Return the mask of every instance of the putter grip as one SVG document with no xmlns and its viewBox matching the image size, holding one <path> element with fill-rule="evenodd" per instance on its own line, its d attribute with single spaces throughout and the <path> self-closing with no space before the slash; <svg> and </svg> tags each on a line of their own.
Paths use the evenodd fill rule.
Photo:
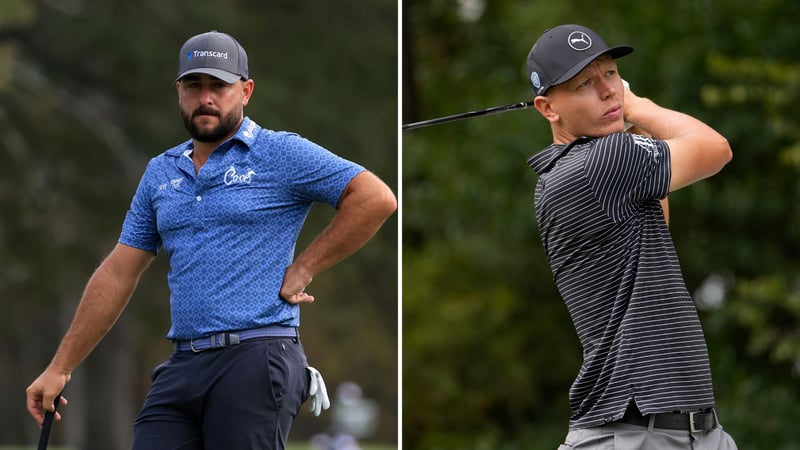
<svg viewBox="0 0 800 450">
<path fill-rule="evenodd" d="M 55 416 L 55 412 L 60 402 L 61 398 L 61 394 L 58 394 L 54 400 L 54 409 L 52 412 L 48 411 L 45 411 L 38 447 L 38 450 L 46 450 L 52 426 Z"/>
</svg>

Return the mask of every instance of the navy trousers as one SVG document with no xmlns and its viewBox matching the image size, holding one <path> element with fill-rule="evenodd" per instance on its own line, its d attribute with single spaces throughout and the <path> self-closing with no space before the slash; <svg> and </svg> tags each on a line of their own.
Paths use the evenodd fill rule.
<svg viewBox="0 0 800 450">
<path fill-rule="evenodd" d="M 284 449 L 292 423 L 302 404 L 308 397 L 309 380 L 306 356 L 299 338 L 265 338 L 250 340 L 235 346 L 199 352 L 175 352 L 168 361 L 157 366 L 152 373 L 152 385 L 134 425 L 133 450 L 227 450 Z"/>
</svg>

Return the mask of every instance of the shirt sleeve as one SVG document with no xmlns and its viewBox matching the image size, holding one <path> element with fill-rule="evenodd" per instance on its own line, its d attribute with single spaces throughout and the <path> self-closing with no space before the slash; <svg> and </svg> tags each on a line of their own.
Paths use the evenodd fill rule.
<svg viewBox="0 0 800 450">
<path fill-rule="evenodd" d="M 157 228 L 156 214 L 152 202 L 153 194 L 157 186 L 152 186 L 154 178 L 153 176 L 157 162 L 155 158 L 149 162 L 145 172 L 140 181 L 123 224 L 119 242 L 132 247 L 156 253 L 161 249 L 162 243 Z"/>
<path fill-rule="evenodd" d="M 585 170 L 588 182 L 592 187 L 600 204 L 615 222 L 620 222 L 632 214 L 646 202 L 664 198 L 668 195 L 671 172 L 668 146 L 666 142 L 630 133 L 617 133 L 598 139 L 587 157 Z"/>
<path fill-rule="evenodd" d="M 280 159 L 286 164 L 285 171 L 288 175 L 286 180 L 290 194 L 301 201 L 326 203 L 336 208 L 342 193 L 349 182 L 358 174 L 366 169 L 362 166 L 339 156 L 321 146 L 295 134 L 286 134 L 282 143 L 284 157 Z"/>
</svg>

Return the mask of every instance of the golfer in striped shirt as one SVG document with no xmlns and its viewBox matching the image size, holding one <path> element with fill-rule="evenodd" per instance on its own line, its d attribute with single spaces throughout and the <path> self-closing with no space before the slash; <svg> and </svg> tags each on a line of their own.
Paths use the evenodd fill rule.
<svg viewBox="0 0 800 450">
<path fill-rule="evenodd" d="M 733 157 L 727 140 L 709 126 L 687 115 L 661 107 L 627 90 L 614 61 L 634 51 L 630 46 L 609 47 L 597 33 L 580 25 L 563 25 L 546 31 L 533 46 L 527 58 L 528 74 L 535 93 L 534 107 L 550 122 L 554 143 L 528 160 L 538 177 L 535 194 L 536 215 L 541 239 L 557 287 L 567 307 L 583 349 L 583 363 L 569 393 L 571 414 L 568 434 L 560 449 L 736 449 L 733 439 L 723 431 L 716 411 L 708 353 L 697 311 L 684 282 L 662 203 L 669 193 L 715 174 Z M 643 131 L 643 135 L 624 132 L 627 122 Z"/>
</svg>

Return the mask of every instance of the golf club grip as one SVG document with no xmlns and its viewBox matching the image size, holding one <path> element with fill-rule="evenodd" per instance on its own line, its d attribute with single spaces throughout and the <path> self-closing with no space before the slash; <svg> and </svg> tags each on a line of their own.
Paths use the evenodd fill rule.
<svg viewBox="0 0 800 450">
<path fill-rule="evenodd" d="M 54 400 L 54 411 L 45 411 L 44 419 L 43 422 L 38 446 L 38 450 L 46 450 L 51 430 L 55 417 L 55 413 L 57 409 L 61 399 L 62 395 L 58 394 Z"/>
</svg>

